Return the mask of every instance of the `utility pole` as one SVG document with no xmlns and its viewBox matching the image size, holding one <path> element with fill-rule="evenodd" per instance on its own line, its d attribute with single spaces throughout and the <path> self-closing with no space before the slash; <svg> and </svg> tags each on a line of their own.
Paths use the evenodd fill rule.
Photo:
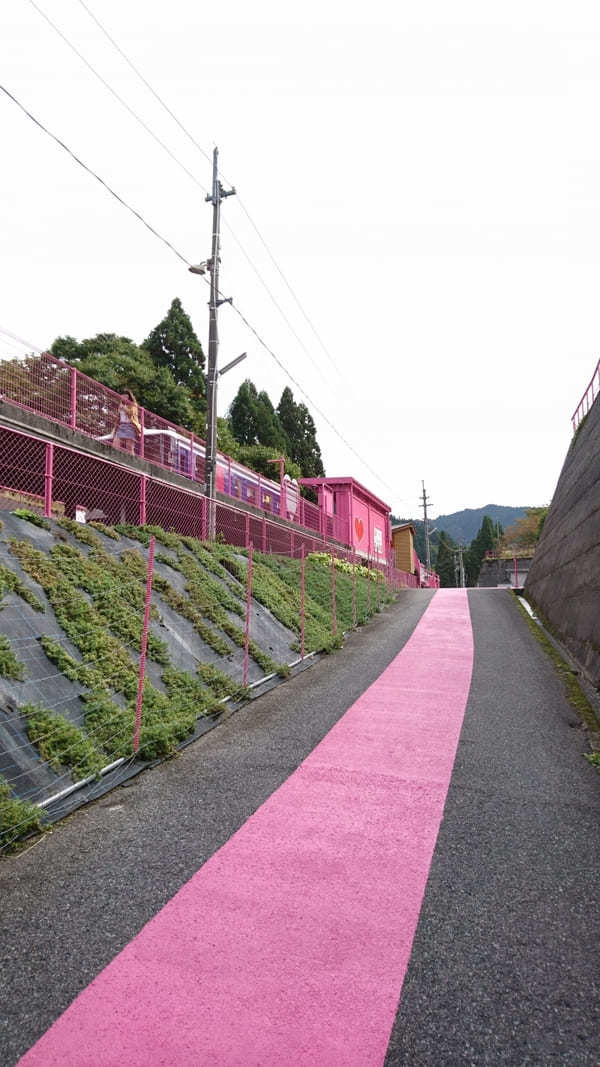
<svg viewBox="0 0 600 1067">
<path fill-rule="evenodd" d="M 221 201 L 228 196 L 235 195 L 235 188 L 225 191 L 218 177 L 218 148 L 215 146 L 213 153 L 212 193 L 206 196 L 206 201 L 213 204 L 212 244 L 210 260 L 206 263 L 189 269 L 194 273 L 204 274 L 208 269 L 210 276 L 208 362 L 207 377 L 207 422 L 205 464 L 206 495 L 208 499 L 208 515 L 207 532 L 209 540 L 213 540 L 215 535 L 215 478 L 216 470 L 217 382 L 218 376 L 217 363 L 219 339 L 218 334 L 218 307 L 225 302 L 231 303 L 231 298 L 225 299 L 219 297 L 220 237 L 220 217 Z"/>
<path fill-rule="evenodd" d="M 465 588 L 465 573 L 464 566 L 463 549 L 463 545 L 462 540 L 459 540 L 458 552 L 459 566 L 459 584 L 461 588 Z"/>
<path fill-rule="evenodd" d="M 427 511 L 428 504 L 432 503 L 427 496 L 424 481 L 422 481 L 422 504 L 424 515 L 424 528 L 426 551 L 426 566 L 428 571 L 431 571 L 430 540 L 429 535 L 429 527 Z"/>
</svg>

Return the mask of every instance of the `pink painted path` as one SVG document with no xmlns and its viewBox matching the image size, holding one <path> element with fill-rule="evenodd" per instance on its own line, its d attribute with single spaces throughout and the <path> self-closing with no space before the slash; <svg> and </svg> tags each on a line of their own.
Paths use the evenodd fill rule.
<svg viewBox="0 0 600 1067">
<path fill-rule="evenodd" d="M 22 1059 L 22 1067 L 173 1067 L 206 1065 L 255 1067 L 370 1067 L 384 1060 L 410 953 L 447 792 L 470 684 L 473 655 L 472 633 L 466 593 L 460 589 L 437 592 L 410 640 L 376 682 L 361 696 L 298 769 L 117 956 Z"/>
</svg>

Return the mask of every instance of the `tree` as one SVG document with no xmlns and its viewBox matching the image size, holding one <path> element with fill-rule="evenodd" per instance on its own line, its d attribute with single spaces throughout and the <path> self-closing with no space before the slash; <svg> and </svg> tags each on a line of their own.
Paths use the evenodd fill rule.
<svg viewBox="0 0 600 1067">
<path fill-rule="evenodd" d="M 199 415 L 205 416 L 206 408 L 206 384 L 203 372 L 205 358 L 201 344 L 196 335 L 189 317 L 184 310 L 179 298 L 175 298 L 163 320 L 152 330 L 142 347 L 148 351 L 157 366 L 167 368 L 177 384 L 185 387 L 189 392 L 191 405 Z"/>
<path fill-rule="evenodd" d="M 467 585 L 475 586 L 478 580 L 482 564 L 487 552 L 492 552 L 499 549 L 502 529 L 500 524 L 495 525 L 489 515 L 484 515 L 481 527 L 465 554 L 465 572 Z"/>
<path fill-rule="evenodd" d="M 261 391 L 256 397 L 256 429 L 258 442 L 263 445 L 277 449 L 281 452 L 289 454 L 290 450 L 290 443 L 280 421 L 277 413 L 266 391 Z"/>
<path fill-rule="evenodd" d="M 438 550 L 436 565 L 436 571 L 440 578 L 440 586 L 446 588 L 455 587 L 456 582 L 455 577 L 454 558 L 451 543 L 445 531 L 440 531 Z"/>
<path fill-rule="evenodd" d="M 199 434 L 203 433 L 204 421 L 191 402 L 189 391 L 185 386 L 177 384 L 168 368 L 157 366 L 146 349 L 139 347 L 128 338 L 110 334 L 100 334 L 95 337 L 78 342 L 70 336 L 58 338 L 52 346 L 51 351 L 57 357 L 65 360 L 93 379 L 121 394 L 125 389 L 131 389 L 139 403 L 150 411 Z M 95 401 L 90 394 L 87 403 L 90 412 L 103 409 L 100 395 Z"/>
<path fill-rule="evenodd" d="M 229 408 L 229 421 L 234 438 L 241 444 L 249 445 L 258 443 L 258 396 L 256 388 L 250 379 L 246 379 L 240 386 Z"/>
<path fill-rule="evenodd" d="M 325 473 L 320 448 L 317 441 L 315 424 L 306 405 L 295 403 L 291 389 L 286 387 L 281 396 L 277 410 L 280 423 L 287 437 L 289 444 L 290 455 L 293 461 L 299 464 L 304 477 L 323 477 Z"/>
<path fill-rule="evenodd" d="M 507 549 L 511 551 L 516 555 L 522 552 L 531 552 L 535 547 L 540 537 L 548 510 L 547 506 L 538 508 L 528 508 L 524 517 L 518 520 L 507 530 L 504 538 Z"/>
</svg>

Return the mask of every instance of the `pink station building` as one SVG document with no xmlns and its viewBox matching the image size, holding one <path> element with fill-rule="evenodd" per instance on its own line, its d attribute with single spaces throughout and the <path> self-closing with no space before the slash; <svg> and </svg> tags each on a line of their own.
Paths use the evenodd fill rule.
<svg viewBox="0 0 600 1067">
<path fill-rule="evenodd" d="M 388 563 L 391 553 L 391 536 L 390 507 L 352 477 L 302 478 L 299 483 L 316 491 L 323 520 L 327 527 L 323 532 L 351 546 L 358 555 L 376 562 Z"/>
</svg>

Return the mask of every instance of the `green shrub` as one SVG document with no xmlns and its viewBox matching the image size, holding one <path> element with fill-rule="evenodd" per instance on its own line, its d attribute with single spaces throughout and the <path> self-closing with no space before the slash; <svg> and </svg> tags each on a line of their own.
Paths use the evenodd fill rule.
<svg viewBox="0 0 600 1067">
<path fill-rule="evenodd" d="M 43 761 L 47 762 L 58 774 L 66 766 L 76 780 L 98 774 L 105 762 L 98 748 L 82 729 L 58 713 L 32 705 L 24 705 L 20 710 L 27 721 L 27 734 L 32 743 L 36 745 Z"/>
<path fill-rule="evenodd" d="M 10 647 L 9 639 L 4 635 L 0 635 L 0 676 L 10 679 L 22 681 L 24 678 L 24 666 L 18 659 Z"/>
<path fill-rule="evenodd" d="M 0 850 L 8 851 L 14 846 L 16 841 L 34 830 L 39 830 L 41 826 L 42 811 L 39 807 L 28 802 L 12 796 L 9 785 L 0 776 Z"/>
<path fill-rule="evenodd" d="M 90 520 L 88 525 L 113 540 L 118 541 L 120 540 L 120 535 L 114 528 L 96 520 Z"/>
<path fill-rule="evenodd" d="M 24 508 L 13 509 L 12 514 L 18 518 L 30 522 L 30 523 L 46 530 L 50 530 L 51 528 L 50 522 L 44 517 L 36 513 Z"/>
<path fill-rule="evenodd" d="M 26 602 L 35 610 L 39 612 L 45 612 L 45 608 L 41 601 L 31 592 L 14 572 L 4 565 L 0 564 L 0 600 L 6 592 L 13 592 Z"/>
</svg>

